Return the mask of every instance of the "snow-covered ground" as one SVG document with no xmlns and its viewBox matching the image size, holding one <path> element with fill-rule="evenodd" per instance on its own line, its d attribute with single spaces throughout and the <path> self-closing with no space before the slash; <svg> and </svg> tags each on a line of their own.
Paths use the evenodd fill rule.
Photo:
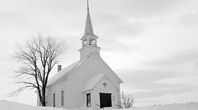
<svg viewBox="0 0 198 110">
<path fill-rule="evenodd" d="M 161 105 L 157 105 L 145 107 L 140 108 L 126 109 L 123 110 L 198 110 L 198 103 L 186 103 L 184 104 L 173 104 Z M 60 108 L 46 107 L 37 107 L 29 105 L 21 104 L 19 103 L 6 101 L 0 100 L 0 110 L 67 110 L 65 109 Z M 87 110 L 85 109 L 73 109 L 76 110 Z M 117 110 L 115 109 L 104 109 L 107 110 Z M 121 110 L 120 108 L 119 110 Z"/>
<path fill-rule="evenodd" d="M 173 104 L 159 105 L 147 106 L 149 107 L 136 108 L 133 110 L 198 110 L 198 103 L 196 103 L 192 102 L 192 103 L 177 104 Z"/>
<path fill-rule="evenodd" d="M 0 100 L 0 110 L 67 110 L 65 109 L 58 108 L 48 107 L 39 107 L 28 105 L 18 103 L 14 102 L 4 101 L 5 100 Z"/>
</svg>

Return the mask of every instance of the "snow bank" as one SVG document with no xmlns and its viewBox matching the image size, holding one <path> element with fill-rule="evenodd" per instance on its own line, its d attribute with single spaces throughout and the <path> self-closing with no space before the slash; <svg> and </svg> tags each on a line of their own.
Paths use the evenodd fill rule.
<svg viewBox="0 0 198 110">
<path fill-rule="evenodd" d="M 178 104 L 172 104 L 160 105 L 156 105 L 144 107 L 135 108 L 125 109 L 122 110 L 198 110 L 198 103 L 191 102 L 193 103 Z M 106 109 L 103 110 L 121 110 L 122 109 L 117 109 L 106 108 Z M 104 109 L 100 109 L 102 110 Z"/>
<path fill-rule="evenodd" d="M 156 105 L 145 107 L 132 109 L 135 110 L 198 110 L 198 103 L 193 103 L 192 101 L 192 103 L 178 104 L 172 104 L 160 105 Z"/>
<path fill-rule="evenodd" d="M 14 102 L 0 100 L 0 110 L 67 110 L 65 109 L 60 108 L 46 107 L 39 107 L 28 105 L 18 103 Z"/>
<path fill-rule="evenodd" d="M 156 105 L 145 107 L 139 108 L 123 109 L 117 109 L 105 108 L 104 110 L 198 110 L 198 103 L 195 103 L 191 102 L 193 103 L 178 104 L 174 104 L 160 105 Z M 6 101 L 0 100 L 0 110 L 68 110 L 66 109 L 61 108 L 45 107 L 38 107 L 29 105 L 21 104 L 19 103 Z M 73 110 L 93 110 L 91 109 L 84 108 L 81 108 L 77 109 L 70 109 Z M 102 110 L 104 109 L 100 109 Z"/>
</svg>

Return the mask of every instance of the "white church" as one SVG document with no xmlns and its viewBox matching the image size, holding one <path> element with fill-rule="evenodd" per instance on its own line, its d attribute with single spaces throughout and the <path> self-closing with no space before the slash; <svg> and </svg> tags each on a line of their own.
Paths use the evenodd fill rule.
<svg viewBox="0 0 198 110">
<path fill-rule="evenodd" d="M 94 33 L 91 20 L 88 2 L 87 4 L 87 14 L 85 30 L 84 35 L 81 39 L 82 43 L 82 47 L 83 48 L 79 49 L 80 53 L 80 60 L 72 64 L 65 68 L 61 69 L 61 65 L 58 66 L 58 72 L 49 80 L 47 88 L 47 97 L 46 95 L 47 102 L 47 106 L 67 108 L 69 109 L 76 108 L 89 108 L 97 110 L 105 107 L 120 108 L 121 104 L 120 89 L 120 85 L 123 81 L 116 74 L 105 62 L 100 55 L 100 48 L 97 44 L 97 37 Z"/>
</svg>

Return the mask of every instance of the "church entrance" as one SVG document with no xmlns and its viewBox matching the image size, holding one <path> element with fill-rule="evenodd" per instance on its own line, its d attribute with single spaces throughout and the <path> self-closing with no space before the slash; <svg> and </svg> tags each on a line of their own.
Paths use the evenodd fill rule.
<svg viewBox="0 0 198 110">
<path fill-rule="evenodd" d="M 111 93 L 100 93 L 100 108 L 107 107 L 112 107 Z"/>
</svg>

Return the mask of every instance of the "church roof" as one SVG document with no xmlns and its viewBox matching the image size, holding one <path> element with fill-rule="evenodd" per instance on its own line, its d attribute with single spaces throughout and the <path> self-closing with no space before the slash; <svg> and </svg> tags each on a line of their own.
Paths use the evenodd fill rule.
<svg viewBox="0 0 198 110">
<path fill-rule="evenodd" d="M 94 76 L 88 81 L 83 90 L 84 92 L 89 90 L 93 89 L 98 82 L 106 75 L 103 74 L 98 74 Z"/>
<path fill-rule="evenodd" d="M 83 61 L 78 61 L 76 62 L 75 62 L 68 66 L 64 68 L 57 73 L 50 79 L 49 79 L 47 87 L 48 86 L 53 85 L 55 83 L 59 80 L 64 77 L 66 77 L 70 75 L 71 71 L 78 67 L 82 62 Z"/>
<path fill-rule="evenodd" d="M 75 62 L 68 66 L 64 68 L 57 73 L 50 79 L 49 80 L 47 86 L 50 86 L 54 84 L 60 80 L 65 78 L 69 76 L 78 68 L 79 68 L 79 67 L 82 63 L 86 61 L 92 56 L 94 56 L 98 54 L 94 53 L 92 54 L 91 54 L 86 58 L 82 60 L 80 60 L 76 62 Z M 102 58 L 98 57 L 96 58 L 98 58 L 102 61 L 104 65 L 106 65 L 107 68 L 113 73 L 115 77 L 119 82 L 120 83 L 124 82 L 117 76 L 117 74 L 113 72 L 113 70 L 111 70 L 111 68 L 106 64 Z M 94 82 L 93 85 L 102 77 L 102 75 L 98 75 L 100 76 L 97 76 L 91 80 L 90 79 L 90 83 L 92 81 Z M 85 88 L 90 88 L 93 86 L 91 86 L 92 84 L 89 85 Z"/>
</svg>

